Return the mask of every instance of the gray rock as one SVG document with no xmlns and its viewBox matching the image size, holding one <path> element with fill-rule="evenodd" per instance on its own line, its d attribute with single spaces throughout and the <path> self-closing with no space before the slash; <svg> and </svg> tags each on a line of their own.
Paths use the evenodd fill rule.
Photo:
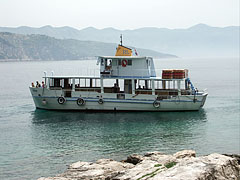
<svg viewBox="0 0 240 180">
<path fill-rule="evenodd" d="M 223 155 L 234 158 L 237 160 L 239 165 L 240 165 L 240 155 L 236 154 L 223 154 Z"/>
<path fill-rule="evenodd" d="M 168 155 L 158 152 L 153 152 L 147 153 L 143 156 L 134 154 L 128 157 L 127 160 L 120 162 L 109 159 L 100 159 L 94 163 L 90 162 L 78 162 L 71 164 L 66 172 L 55 177 L 44 178 L 40 178 L 37 180 L 108 180 L 160 180 L 217 180 L 240 180 L 240 167 L 238 164 L 237 159 L 219 154 L 215 153 L 207 156 L 196 157 L 195 151 L 189 150 L 185 150 L 176 153 L 172 155 Z"/>
<path fill-rule="evenodd" d="M 240 176 L 239 175 L 239 168 L 236 161 L 236 160 L 233 159 L 216 153 L 211 155 L 195 158 L 183 159 L 178 162 L 175 166 L 163 172 L 159 173 L 154 177 L 151 179 L 156 180 L 160 179 L 163 180 L 217 180 L 239 180 Z"/>
<path fill-rule="evenodd" d="M 173 155 L 174 156 L 178 159 L 180 158 L 191 157 L 196 157 L 196 152 L 192 150 L 185 150 L 178 152 Z"/>
</svg>

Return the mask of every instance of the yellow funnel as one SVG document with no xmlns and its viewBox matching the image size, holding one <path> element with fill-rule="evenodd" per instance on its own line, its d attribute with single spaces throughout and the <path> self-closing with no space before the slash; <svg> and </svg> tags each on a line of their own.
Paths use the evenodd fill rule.
<svg viewBox="0 0 240 180">
<path fill-rule="evenodd" d="M 132 56 L 132 49 L 126 47 L 121 45 L 118 45 L 118 46 L 115 56 Z"/>
</svg>

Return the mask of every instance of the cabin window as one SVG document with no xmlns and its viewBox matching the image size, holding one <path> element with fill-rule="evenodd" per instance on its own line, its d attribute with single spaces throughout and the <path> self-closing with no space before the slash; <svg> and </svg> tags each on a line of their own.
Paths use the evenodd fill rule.
<svg viewBox="0 0 240 180">
<path fill-rule="evenodd" d="M 112 66 L 112 59 L 107 59 L 107 61 L 106 65 L 108 66 Z"/>
<path fill-rule="evenodd" d="M 59 78 L 55 78 L 54 81 L 54 87 L 60 87 L 60 79 Z"/>
<path fill-rule="evenodd" d="M 122 64 L 121 59 L 118 59 L 118 65 L 121 66 Z"/>
<path fill-rule="evenodd" d="M 132 60 L 128 60 L 128 65 L 131 66 L 132 66 Z"/>
<path fill-rule="evenodd" d="M 101 60 L 101 66 L 105 65 L 104 64 L 104 60 L 102 58 Z"/>
<path fill-rule="evenodd" d="M 112 62 L 112 66 L 117 66 L 117 62 L 118 64 L 117 60 L 113 60 Z"/>
</svg>

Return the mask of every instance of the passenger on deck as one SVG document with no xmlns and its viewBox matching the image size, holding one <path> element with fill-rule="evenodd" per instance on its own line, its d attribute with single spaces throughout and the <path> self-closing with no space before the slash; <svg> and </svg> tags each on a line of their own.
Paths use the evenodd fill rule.
<svg viewBox="0 0 240 180">
<path fill-rule="evenodd" d="M 42 83 L 42 87 L 45 88 L 45 85 L 43 80 Z"/>
<path fill-rule="evenodd" d="M 138 87 L 138 89 L 142 89 L 140 84 Z"/>
<path fill-rule="evenodd" d="M 32 87 L 35 87 L 34 83 L 32 82 L 31 86 L 32 84 Z"/>
<path fill-rule="evenodd" d="M 42 87 L 41 86 L 37 80 L 36 82 L 36 88 Z"/>
<path fill-rule="evenodd" d="M 118 83 L 114 83 L 114 93 L 118 93 L 119 89 L 118 85 L 116 84 Z"/>
</svg>

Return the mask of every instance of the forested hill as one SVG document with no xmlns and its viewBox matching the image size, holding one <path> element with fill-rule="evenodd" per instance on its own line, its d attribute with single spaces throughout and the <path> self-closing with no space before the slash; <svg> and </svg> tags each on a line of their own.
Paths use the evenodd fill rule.
<svg viewBox="0 0 240 180">
<path fill-rule="evenodd" d="M 105 55 L 114 55 L 116 50 L 117 44 L 92 41 L 83 41 L 71 39 L 58 39 L 44 35 L 36 35 L 38 34 L 28 35 L 16 34 L 5 32 L 0 32 L 0 59 L 29 60 L 70 60 L 85 59 L 91 57 Z M 139 55 L 144 56 L 151 56 L 161 58 L 177 57 L 169 54 L 164 54 L 156 51 L 144 49 L 137 49 Z"/>
</svg>

